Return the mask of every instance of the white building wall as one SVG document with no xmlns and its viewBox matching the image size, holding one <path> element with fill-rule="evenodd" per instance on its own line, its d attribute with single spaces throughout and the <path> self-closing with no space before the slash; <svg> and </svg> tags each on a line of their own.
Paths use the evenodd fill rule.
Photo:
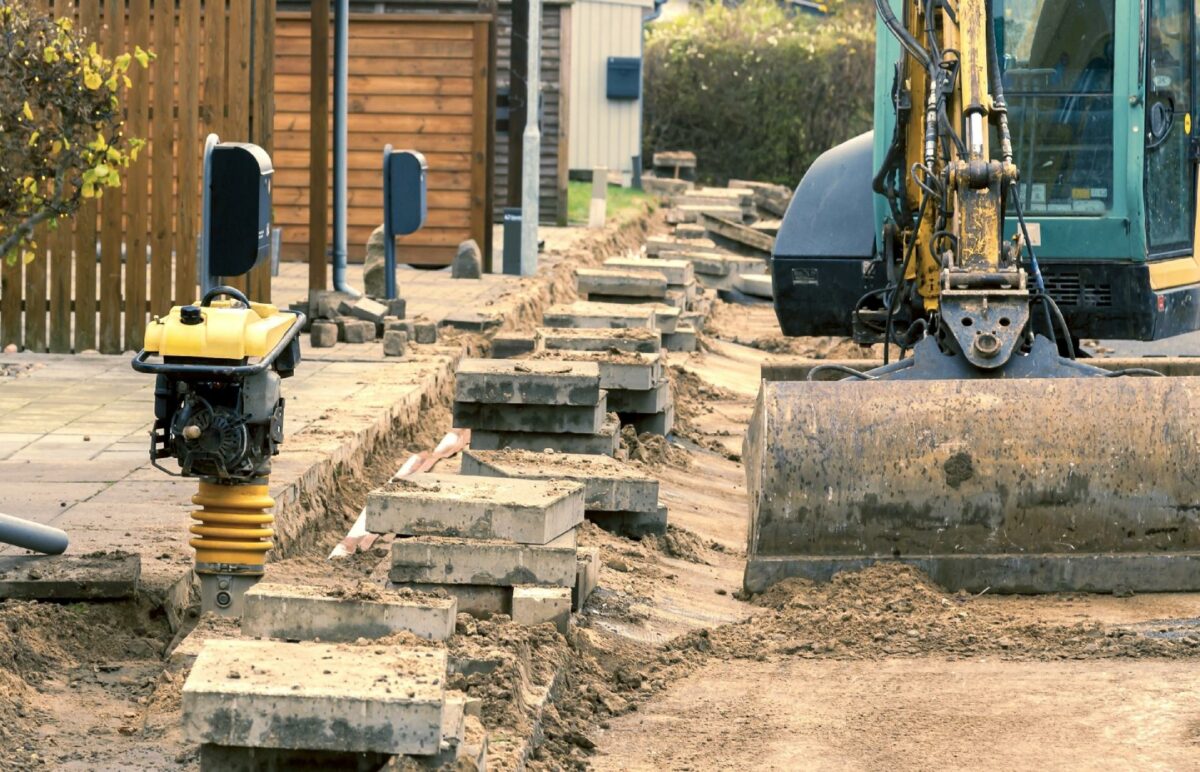
<svg viewBox="0 0 1200 772">
<path fill-rule="evenodd" d="M 569 111 L 569 168 L 573 170 L 590 170 L 601 166 L 620 174 L 627 185 L 632 178 L 632 157 L 640 153 L 641 101 L 608 100 L 606 94 L 607 61 L 610 56 L 638 57 L 642 55 L 642 19 L 653 7 L 653 0 L 620 2 L 608 0 L 576 0 L 571 11 L 571 33 Z"/>
</svg>

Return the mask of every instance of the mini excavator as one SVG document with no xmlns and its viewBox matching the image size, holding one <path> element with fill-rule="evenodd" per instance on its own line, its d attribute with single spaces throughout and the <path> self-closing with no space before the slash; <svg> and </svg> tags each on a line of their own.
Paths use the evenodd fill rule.
<svg viewBox="0 0 1200 772">
<path fill-rule="evenodd" d="M 786 336 L 849 335 L 862 344 L 884 344 L 883 366 L 858 369 L 836 364 L 812 368 L 804 381 L 764 381 L 744 447 L 751 507 L 745 588 L 754 593 L 787 576 L 824 580 L 839 572 L 890 559 L 916 564 L 949 589 L 1025 593 L 1063 591 L 1179 591 L 1200 589 L 1200 468 L 1200 380 L 1147 359 L 1114 366 L 1083 356 L 1080 338 L 1155 340 L 1200 330 L 1200 262 L 1196 257 L 1196 177 L 1200 146 L 1192 130 L 1196 110 L 1197 6 L 1177 0 L 878 0 L 874 131 L 825 152 L 803 177 L 779 231 L 772 266 L 776 313 Z"/>
</svg>

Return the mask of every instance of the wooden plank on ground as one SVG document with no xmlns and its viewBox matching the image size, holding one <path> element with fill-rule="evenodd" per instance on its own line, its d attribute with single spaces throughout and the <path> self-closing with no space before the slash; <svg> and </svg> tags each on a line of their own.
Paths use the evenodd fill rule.
<svg viewBox="0 0 1200 772">
<path fill-rule="evenodd" d="M 127 252 L 124 293 L 126 309 L 125 349 L 139 350 L 144 342 L 145 311 L 147 295 L 146 260 L 149 231 L 149 211 L 151 206 L 149 190 L 150 158 L 143 152 L 126 173 L 125 193 L 126 199 L 126 236 Z M 146 140 L 150 138 L 150 122 L 149 107 L 152 85 L 151 72 L 134 65 L 129 72 L 133 86 L 127 91 L 129 136 Z M 158 53 L 158 47 L 152 37 L 150 0 L 130 0 L 128 46 L 131 51 L 136 46 Z M 160 57 L 150 65 L 160 74 L 163 61 Z M 165 66 L 171 66 L 169 57 Z"/>
<path fill-rule="evenodd" d="M 156 71 L 152 101 L 151 148 L 151 185 L 154 192 L 151 209 L 150 305 L 154 314 L 161 315 L 170 310 L 173 291 L 172 271 L 173 263 L 175 201 L 171 192 L 177 179 L 174 166 L 175 153 L 174 136 L 175 22 L 172 4 L 158 0 L 153 17 L 153 39 Z M 127 307 L 127 323 L 143 327 L 145 322 L 144 311 L 131 315 Z"/>
<path fill-rule="evenodd" d="M 201 193 L 199 175 L 203 143 L 199 134 L 200 120 L 200 76 L 201 0 L 179 0 L 179 29 L 177 57 L 180 64 L 178 72 L 178 110 L 179 132 L 175 159 L 179 184 L 175 242 L 174 304 L 188 304 L 197 299 L 197 250 L 200 216 Z"/>
<path fill-rule="evenodd" d="M 109 188 L 104 191 L 100 207 L 102 224 L 99 293 L 100 302 L 99 349 L 101 353 L 112 354 L 121 353 L 124 349 L 122 335 L 122 285 L 123 197 L 119 188 Z M 124 31 L 125 5 L 123 0 L 104 0 L 104 27 L 101 35 L 103 42 L 102 49 L 107 56 L 115 57 L 124 51 Z"/>
</svg>

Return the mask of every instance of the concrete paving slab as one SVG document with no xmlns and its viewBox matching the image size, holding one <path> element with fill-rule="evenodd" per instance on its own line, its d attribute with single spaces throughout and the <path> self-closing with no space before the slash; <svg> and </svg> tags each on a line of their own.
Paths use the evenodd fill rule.
<svg viewBox="0 0 1200 772">
<path fill-rule="evenodd" d="M 655 327 L 665 334 L 675 332 L 681 312 L 679 308 L 660 303 L 630 305 L 640 312 L 649 311 L 654 314 L 655 322 Z"/>
<path fill-rule="evenodd" d="M 513 405 L 582 406 L 595 406 L 600 403 L 599 367 L 586 363 L 575 365 L 558 362 L 540 362 L 476 359 L 468 359 L 460 362 L 456 376 L 455 398 L 457 402 Z"/>
<path fill-rule="evenodd" d="M 456 605 L 453 599 L 406 593 L 402 594 L 385 590 L 356 597 L 353 591 L 335 588 L 260 582 L 246 592 L 241 628 L 243 636 L 294 641 L 352 642 L 360 638 L 376 639 L 400 632 L 407 632 L 431 640 L 445 641 L 454 631 Z"/>
<path fill-rule="evenodd" d="M 685 286 L 694 283 L 694 272 L 692 264 L 688 261 L 680 260 L 652 259 L 636 257 L 613 257 L 604 262 L 605 269 L 626 270 L 641 272 L 656 272 L 663 275 L 669 286 Z"/>
<path fill-rule="evenodd" d="M 688 353 L 696 351 L 698 343 L 698 338 L 696 328 L 691 326 L 680 325 L 673 334 L 664 334 L 663 341 L 664 346 L 668 351 L 677 352 Z"/>
<path fill-rule="evenodd" d="M 540 347 L 548 351 L 616 351 L 642 353 L 656 353 L 662 350 L 660 331 L 642 328 L 620 329 L 589 329 L 542 327 L 535 332 Z"/>
<path fill-rule="evenodd" d="M 737 276 L 733 286 L 739 291 L 745 294 L 766 299 L 772 299 L 774 295 L 771 275 L 765 274 L 754 274 L 744 273 Z"/>
<path fill-rule="evenodd" d="M 668 283 L 664 273 L 647 270 L 620 269 L 613 266 L 603 269 L 580 268 L 576 270 L 577 291 L 582 295 L 613 295 L 659 299 L 666 297 Z"/>
<path fill-rule="evenodd" d="M 646 240 L 646 254 L 651 257 L 669 257 L 667 253 L 686 250 L 698 253 L 702 252 L 719 255 L 723 253 L 712 240 L 705 238 L 680 239 L 669 237 L 652 237 Z"/>
<path fill-rule="evenodd" d="M 607 390 L 646 390 L 652 388 L 663 376 L 662 356 L 658 353 L 638 353 L 603 351 L 567 351 L 560 350 L 539 352 L 530 357 L 531 361 L 595 362 L 599 370 L 600 388 Z"/>
<path fill-rule="evenodd" d="M 547 623 L 552 624 L 564 635 L 569 631 L 572 606 L 572 587 L 550 587 L 521 585 L 513 588 L 512 611 L 511 615 L 514 623 L 527 626 L 533 626 Z"/>
<path fill-rule="evenodd" d="M 497 450 L 509 448 L 540 451 L 549 450 L 560 452 L 614 456 L 619 446 L 620 421 L 615 413 L 609 413 L 598 433 L 594 435 L 537 433 L 533 432 L 495 432 L 483 430 L 472 430 L 470 446 L 475 449 L 486 450 Z"/>
<path fill-rule="evenodd" d="M 594 435 L 602 428 L 607 412 L 606 392 L 601 389 L 599 402 L 591 406 L 522 404 L 489 404 L 465 402 L 455 402 L 453 406 L 453 419 L 455 427 L 487 430 L 495 432 L 532 432 Z"/>
<path fill-rule="evenodd" d="M 535 351 L 537 347 L 537 340 L 534 335 L 518 333 L 501 333 L 492 338 L 491 359 L 502 359 L 518 357 Z"/>
<path fill-rule="evenodd" d="M 452 539 L 433 537 L 416 537 L 398 540 L 392 544 L 389 580 L 400 583 L 410 582 L 461 585 L 486 585 L 510 587 L 517 584 L 537 584 L 569 587 L 574 583 L 576 570 L 576 554 L 575 533 L 572 531 L 544 546 L 524 545 L 494 541 Z"/>
<path fill-rule="evenodd" d="M 422 474 L 394 481 L 370 493 L 366 505 L 366 527 L 369 532 L 419 536 L 426 535 L 510 541 L 518 543 L 544 545 L 579 525 L 584 517 L 584 486 L 578 482 L 542 479 L 519 479 L 502 482 L 454 475 Z"/>
<path fill-rule="evenodd" d="M 113 554 L 83 557 L 63 555 L 55 556 L 34 555 L 0 557 L 0 599 L 37 600 L 92 600 L 129 598 L 136 593 L 140 572 L 140 559 L 137 555 Z"/>
<path fill-rule="evenodd" d="M 460 584 L 442 584 L 423 582 L 390 583 L 390 587 L 410 590 L 428 594 L 443 594 L 455 600 L 458 612 L 484 618 L 499 614 L 511 614 L 512 588 L 507 586 Z"/>
<path fill-rule="evenodd" d="M 440 748 L 447 663 L 445 650 L 429 648 L 410 649 L 394 646 L 363 646 L 235 640 L 215 640 L 205 643 L 182 689 L 183 733 L 189 742 L 236 746 L 428 755 Z"/>
<path fill-rule="evenodd" d="M 524 480 L 566 480 L 584 485 L 585 508 L 589 512 L 653 511 L 658 506 L 659 484 L 656 479 L 608 456 L 511 450 L 485 451 L 471 449 L 463 452 L 461 474 L 511 478 L 513 483 Z"/>
<path fill-rule="evenodd" d="M 543 315 L 543 324 L 548 327 L 603 329 L 656 328 L 655 315 L 652 309 L 646 309 L 641 306 L 609 303 L 595 303 L 581 301 L 568 305 L 556 305 L 546 309 Z"/>
<path fill-rule="evenodd" d="M 673 429 L 675 411 L 673 404 L 668 406 L 665 410 L 659 413 L 647 415 L 637 414 L 628 414 L 622 417 L 623 423 L 631 424 L 635 427 L 638 434 L 647 433 L 657 434 L 667 436 Z"/>
</svg>

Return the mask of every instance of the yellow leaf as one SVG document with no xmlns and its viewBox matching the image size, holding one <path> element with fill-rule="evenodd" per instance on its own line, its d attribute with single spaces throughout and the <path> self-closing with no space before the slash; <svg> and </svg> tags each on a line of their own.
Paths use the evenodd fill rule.
<svg viewBox="0 0 1200 772">
<path fill-rule="evenodd" d="M 25 250 L 22 255 L 22 260 L 25 265 L 32 263 L 36 257 L 35 253 L 29 250 Z"/>
<path fill-rule="evenodd" d="M 84 78 L 84 82 L 86 87 L 91 90 L 97 90 L 103 83 L 103 79 L 99 74 L 93 71 L 89 71 Z"/>
<path fill-rule="evenodd" d="M 52 46 L 47 46 L 43 52 L 43 58 L 46 63 L 52 63 L 58 60 L 59 56 L 57 50 Z"/>
<path fill-rule="evenodd" d="M 29 146 L 34 146 L 37 142 L 40 135 L 40 131 L 34 131 L 31 135 L 29 141 Z"/>
<path fill-rule="evenodd" d="M 95 197 L 96 193 L 94 185 L 89 182 L 84 182 L 81 191 L 82 196 L 86 199 L 90 199 Z"/>
<path fill-rule="evenodd" d="M 25 100 L 23 107 L 22 113 L 26 119 L 32 121 L 34 117 L 29 103 Z"/>
<path fill-rule="evenodd" d="M 139 46 L 136 46 L 133 56 L 142 67 L 147 68 L 150 60 L 150 54 Z"/>
<path fill-rule="evenodd" d="M 63 149 L 63 144 L 61 140 L 55 140 L 52 144 L 52 155 L 58 155 Z"/>
</svg>

